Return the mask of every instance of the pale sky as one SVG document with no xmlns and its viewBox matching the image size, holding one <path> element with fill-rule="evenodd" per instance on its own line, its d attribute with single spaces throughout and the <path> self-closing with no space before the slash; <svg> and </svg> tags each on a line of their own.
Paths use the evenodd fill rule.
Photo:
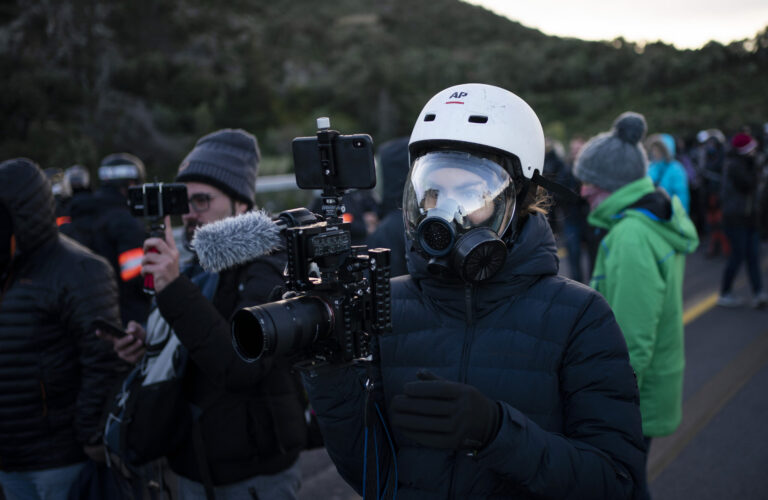
<svg viewBox="0 0 768 500">
<path fill-rule="evenodd" d="M 660 40 L 681 49 L 688 48 L 699 48 L 712 39 L 725 45 L 735 40 L 750 39 L 768 25 L 768 0 L 741 0 L 737 2 L 730 0 L 643 0 L 630 2 L 621 0 L 464 0 L 476 4 L 550 35 L 588 40 L 612 40 L 620 36 L 629 41 L 640 42 L 652 42 Z"/>
</svg>

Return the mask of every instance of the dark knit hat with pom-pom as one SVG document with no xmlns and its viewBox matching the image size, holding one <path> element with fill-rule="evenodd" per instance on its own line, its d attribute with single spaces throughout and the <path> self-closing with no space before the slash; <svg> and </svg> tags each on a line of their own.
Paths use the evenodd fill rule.
<svg viewBox="0 0 768 500">
<path fill-rule="evenodd" d="M 628 111 L 620 115 L 614 122 L 610 131 L 601 133 L 589 140 L 581 150 L 576 160 L 574 171 L 575 176 L 584 183 L 592 184 L 604 190 L 613 192 L 627 184 L 643 177 L 647 174 L 647 156 L 641 142 L 646 132 L 646 123 L 644 117 L 640 114 Z"/>
</svg>

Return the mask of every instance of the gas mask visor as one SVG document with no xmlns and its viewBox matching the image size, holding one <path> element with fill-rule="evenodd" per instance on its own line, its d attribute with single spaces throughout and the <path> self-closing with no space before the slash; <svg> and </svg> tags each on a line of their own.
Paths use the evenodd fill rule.
<svg viewBox="0 0 768 500">
<path fill-rule="evenodd" d="M 506 246 L 500 238 L 506 231 L 513 217 L 516 201 L 515 186 L 512 178 L 499 161 L 465 152 L 442 150 L 425 154 L 413 162 L 404 193 L 403 206 L 406 231 L 408 236 L 430 261 L 430 271 L 442 267 L 455 271 L 464 281 L 477 282 L 490 278 L 502 266 L 506 257 Z"/>
</svg>

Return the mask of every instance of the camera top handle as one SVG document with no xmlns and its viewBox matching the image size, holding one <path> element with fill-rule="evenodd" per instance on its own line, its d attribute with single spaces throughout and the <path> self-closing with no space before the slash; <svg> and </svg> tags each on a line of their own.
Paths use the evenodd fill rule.
<svg viewBox="0 0 768 500">
<path fill-rule="evenodd" d="M 330 129 L 330 119 L 327 117 L 321 117 L 317 118 L 317 136 L 318 140 L 317 142 L 323 177 L 323 189 L 321 195 L 323 201 L 322 206 L 322 210 L 325 220 L 331 224 L 336 224 L 342 222 L 342 215 L 345 209 L 342 203 L 342 197 L 346 190 L 338 188 L 334 182 L 336 175 L 336 166 L 334 160 L 334 142 L 339 135 L 338 131 Z"/>
</svg>

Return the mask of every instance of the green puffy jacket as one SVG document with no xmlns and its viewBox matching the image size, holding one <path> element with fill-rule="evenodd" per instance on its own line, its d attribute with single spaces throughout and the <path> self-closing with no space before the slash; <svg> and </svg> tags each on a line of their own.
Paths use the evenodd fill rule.
<svg viewBox="0 0 768 500">
<path fill-rule="evenodd" d="M 609 231 L 600 245 L 590 285 L 605 297 L 612 308 L 626 340 L 632 365 L 636 373 L 640 394 L 643 434 L 651 437 L 671 434 L 679 425 L 682 415 L 682 395 L 684 360 L 683 304 L 682 287 L 686 254 L 693 252 L 699 244 L 697 231 L 676 196 L 670 201 L 666 194 L 655 189 L 650 178 L 646 177 L 629 184 L 614 192 L 589 214 L 589 223 Z"/>
</svg>

